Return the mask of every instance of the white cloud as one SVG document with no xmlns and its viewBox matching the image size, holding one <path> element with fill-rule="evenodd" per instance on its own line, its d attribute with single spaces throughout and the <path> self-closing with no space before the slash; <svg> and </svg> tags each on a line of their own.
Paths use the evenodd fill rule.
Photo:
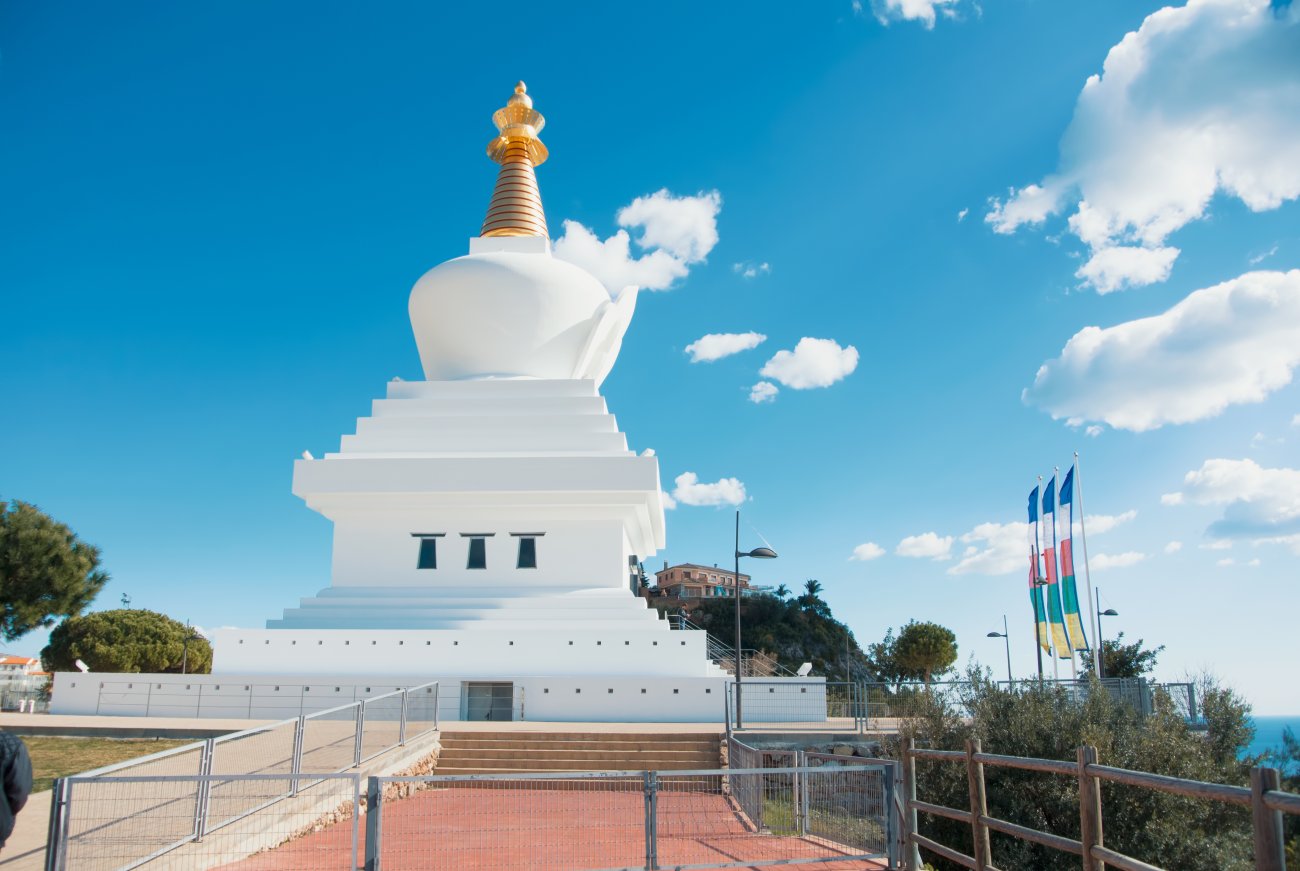
<svg viewBox="0 0 1300 871">
<path fill-rule="evenodd" d="M 948 570 L 948 574 L 958 575 L 967 574 L 1002 575 L 1018 571 L 1027 573 L 1029 560 L 1028 537 L 1030 533 L 1028 524 L 1023 522 L 997 523 L 990 522 L 977 525 L 970 531 L 960 536 L 960 541 L 967 545 L 959 562 Z"/>
<path fill-rule="evenodd" d="M 675 486 L 671 497 L 679 504 L 694 506 L 740 505 L 747 499 L 744 483 L 735 478 L 724 478 L 712 483 L 700 483 L 695 472 L 685 472 L 675 478 Z"/>
<path fill-rule="evenodd" d="M 1277 253 L 1279 246 L 1275 243 L 1267 250 L 1248 258 L 1249 265 L 1253 266 L 1257 265 L 1267 258 L 1271 257 Z"/>
<path fill-rule="evenodd" d="M 767 402 L 773 402 L 779 392 L 779 388 L 775 385 L 765 381 L 759 381 L 750 388 L 749 400 L 756 404 L 761 404 Z"/>
<path fill-rule="evenodd" d="M 766 340 L 766 336 L 756 332 L 732 333 L 707 334 L 684 348 L 691 356 L 691 362 L 710 362 L 754 348 Z"/>
<path fill-rule="evenodd" d="M 1143 553 L 1131 551 L 1112 555 L 1113 554 L 1100 553 L 1090 557 L 1089 565 L 1092 570 L 1103 571 L 1108 569 L 1129 567 L 1143 561 L 1147 556 Z"/>
<path fill-rule="evenodd" d="M 1097 425 L 1090 425 L 1086 427 L 1085 432 L 1088 437 L 1095 438 L 1102 434 L 1104 431 L 1104 427 Z"/>
<path fill-rule="evenodd" d="M 919 535 L 909 536 L 902 539 L 896 548 L 895 553 L 900 556 L 918 558 L 929 558 L 939 561 L 951 559 L 951 550 L 954 540 L 951 536 L 939 536 L 934 532 L 927 532 Z"/>
<path fill-rule="evenodd" d="M 1183 6 L 1161 8 L 1109 50 L 1101 74 L 1089 77 L 1080 93 L 1072 120 L 1062 139 L 1058 171 L 1039 182 L 1013 191 L 1005 202 L 994 200 L 986 219 L 998 232 L 1010 233 L 1025 225 L 1035 225 L 1077 203 L 1068 221 L 1070 230 L 1094 252 L 1079 276 L 1102 292 L 1163 280 L 1178 252 L 1163 245 L 1170 233 L 1204 216 L 1216 191 L 1238 198 L 1254 211 L 1272 209 L 1300 195 L 1300 66 L 1295 63 L 1299 10 L 1261 0 L 1190 0 Z M 1147 255 L 1105 253 L 1136 244 Z"/>
<path fill-rule="evenodd" d="M 1224 558 L 1217 561 L 1216 565 L 1220 567 L 1226 567 L 1234 565 L 1235 561 L 1231 558 Z"/>
<path fill-rule="evenodd" d="M 1195 291 L 1163 313 L 1105 328 L 1088 326 L 1073 335 L 1057 358 L 1045 362 L 1023 394 L 1025 401 L 1045 409 L 1055 418 L 1103 421 L 1115 428 L 1142 431 L 1214 417 L 1230 405 L 1257 402 L 1289 383 L 1300 360 L 1300 270 L 1250 272 L 1224 283 Z"/>
<path fill-rule="evenodd" d="M 1075 276 L 1092 286 L 1101 294 L 1161 282 L 1168 278 L 1175 260 L 1180 253 L 1179 249 L 1172 247 L 1149 248 L 1119 245 L 1105 247 L 1094 251 L 1089 259 L 1075 272 Z"/>
<path fill-rule="evenodd" d="M 780 350 L 763 366 L 759 374 L 794 389 L 806 389 L 830 386 L 853 372 L 858 365 L 859 355 L 855 346 L 841 347 L 835 340 L 805 337 L 800 339 L 793 351 Z"/>
<path fill-rule="evenodd" d="M 1088 534 L 1097 535 L 1106 533 L 1119 526 L 1135 519 L 1137 512 L 1131 509 L 1118 515 L 1099 515 L 1088 514 L 1086 518 Z"/>
<path fill-rule="evenodd" d="M 1223 515 L 1209 526 L 1205 533 L 1216 543 L 1242 539 L 1288 543 L 1300 552 L 1300 469 L 1262 467 L 1252 460 L 1208 459 L 1201 467 L 1186 474 L 1180 495 L 1186 501 L 1197 505 L 1224 505 Z"/>
<path fill-rule="evenodd" d="M 854 561 L 868 561 L 875 560 L 886 553 L 885 549 L 873 542 L 866 542 L 855 547 L 852 556 L 849 558 Z"/>
<path fill-rule="evenodd" d="M 1233 545 L 1232 541 L 1225 539 L 1213 539 L 1198 545 L 1198 548 L 1205 550 L 1227 550 L 1231 549 Z"/>
<path fill-rule="evenodd" d="M 958 212 L 957 219 L 959 223 L 963 221 L 967 216 L 969 212 L 969 208 L 965 207 Z"/>
<path fill-rule="evenodd" d="M 665 189 L 636 199 L 617 213 L 616 220 L 621 229 L 603 241 L 595 233 L 578 222 L 565 220 L 563 235 L 554 241 L 554 255 L 580 266 L 592 273 L 613 292 L 632 284 L 648 290 L 664 290 L 688 274 L 690 266 L 703 261 L 718 242 L 717 217 L 721 207 L 721 195 L 715 190 L 692 196 L 675 196 Z M 632 253 L 632 242 L 643 252 L 638 255 Z M 628 230 L 638 231 L 634 241 Z"/>
<path fill-rule="evenodd" d="M 927 29 L 933 29 L 938 14 L 942 14 L 946 17 L 953 17 L 960 0 L 872 0 L 873 11 L 880 22 L 887 25 L 892 21 L 919 21 Z M 853 8 L 855 12 L 861 12 L 861 2 L 854 0 Z"/>
<path fill-rule="evenodd" d="M 1247 566 L 1252 567 L 1259 567 L 1261 564 L 1261 560 L 1257 557 L 1253 558 L 1246 563 Z"/>
<path fill-rule="evenodd" d="M 617 223 L 624 228 L 640 228 L 641 232 L 636 241 L 643 248 L 659 248 L 686 263 L 702 262 L 718 241 L 717 218 L 722 202 L 720 193 L 715 190 L 692 196 L 675 196 L 664 188 L 654 194 L 639 197 L 618 212 Z"/>
<path fill-rule="evenodd" d="M 1300 427 L 1300 414 L 1296 414 L 1291 421 L 1291 426 L 1296 427 Z"/>
<path fill-rule="evenodd" d="M 661 497 L 665 510 L 672 510 L 677 508 L 677 501 L 668 492 L 661 489 L 660 492 Z"/>
<path fill-rule="evenodd" d="M 1183 504 L 1183 494 L 1180 492 L 1174 492 L 1172 493 L 1162 494 L 1160 500 L 1162 505 L 1170 506 L 1174 506 Z"/>
<path fill-rule="evenodd" d="M 738 262 L 733 264 L 733 271 L 746 279 L 752 279 L 762 275 L 770 274 L 771 270 L 770 264 L 766 262 L 757 263 L 747 261 L 743 262 Z"/>
<path fill-rule="evenodd" d="M 1169 541 L 1164 548 L 1164 553 L 1168 554 L 1172 554 L 1176 553 L 1182 549 L 1183 545 L 1181 541 Z"/>
</svg>

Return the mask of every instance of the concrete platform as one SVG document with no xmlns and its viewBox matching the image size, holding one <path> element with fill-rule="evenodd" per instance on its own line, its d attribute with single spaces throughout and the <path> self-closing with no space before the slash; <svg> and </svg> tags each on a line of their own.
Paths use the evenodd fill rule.
<svg viewBox="0 0 1300 871">
<path fill-rule="evenodd" d="M 274 722 L 267 720 L 191 718 L 185 717 L 147 717 L 58 715 L 5 712 L 0 714 L 0 729 L 21 736 L 44 736 L 118 738 L 152 738 L 201 739 L 218 736 Z"/>
</svg>

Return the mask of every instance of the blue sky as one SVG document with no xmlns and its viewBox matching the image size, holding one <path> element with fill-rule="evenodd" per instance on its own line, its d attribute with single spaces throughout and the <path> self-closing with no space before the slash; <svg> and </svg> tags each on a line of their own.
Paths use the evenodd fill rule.
<svg viewBox="0 0 1300 871">
<path fill-rule="evenodd" d="M 740 482 L 748 547 L 767 539 L 782 558 L 754 568 L 761 583 L 821 581 L 835 611 L 865 643 L 912 618 L 940 621 L 956 631 L 961 653 L 1002 669 L 1001 642 L 984 636 L 1009 615 L 1014 669 L 1025 676 L 1034 662 L 1021 530 L 1025 497 L 1038 476 L 1082 453 L 1085 502 L 1098 531 L 1088 541 L 1103 605 L 1120 611 L 1104 628 L 1165 646 L 1160 677 L 1212 669 L 1268 713 L 1300 712 L 1300 696 L 1277 634 L 1300 608 L 1295 567 L 1300 545 L 1300 245 L 1300 11 L 1261 0 L 1204 0 L 1196 3 L 882 0 L 859 9 L 848 3 L 541 7 L 414 4 L 10 4 L 0 7 L 0 416 L 0 496 L 34 501 L 99 546 L 113 579 L 95 607 L 116 607 L 120 596 L 203 626 L 256 625 L 328 583 L 330 526 L 289 493 L 293 458 L 333 450 L 392 377 L 421 377 L 405 306 L 411 285 L 428 268 L 464 252 L 491 195 L 490 116 L 521 77 L 544 115 L 551 160 L 537 171 L 553 235 L 601 254 L 593 269 L 669 287 L 644 293 L 605 394 L 634 448 L 656 450 L 666 491 L 686 472 L 702 485 Z M 667 561 L 726 562 L 736 486 L 684 488 L 668 518 Z M 704 335 L 753 333 L 765 341 L 708 363 L 685 351 Z M 626 257 L 608 244 L 633 201 Z M 36 654 L 45 639 L 33 634 L 10 648 Z M 767 402 L 750 401 L 758 382 L 778 388 Z"/>
</svg>

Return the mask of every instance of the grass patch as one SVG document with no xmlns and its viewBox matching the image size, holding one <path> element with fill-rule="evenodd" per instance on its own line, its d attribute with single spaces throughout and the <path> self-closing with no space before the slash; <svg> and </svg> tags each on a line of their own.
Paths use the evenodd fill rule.
<svg viewBox="0 0 1300 871">
<path fill-rule="evenodd" d="M 71 775 L 195 742 L 191 740 L 147 739 L 70 738 L 41 736 L 28 736 L 21 739 L 27 746 L 32 762 L 34 777 L 33 792 L 50 789 L 55 778 Z"/>
</svg>

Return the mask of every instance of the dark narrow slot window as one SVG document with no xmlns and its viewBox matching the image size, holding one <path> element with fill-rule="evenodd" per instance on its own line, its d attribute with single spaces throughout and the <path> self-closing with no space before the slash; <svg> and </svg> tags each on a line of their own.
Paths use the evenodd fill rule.
<svg viewBox="0 0 1300 871">
<path fill-rule="evenodd" d="M 537 568 L 536 545 L 536 539 L 531 537 L 519 537 L 519 547 L 517 564 L 517 568 Z"/>
<path fill-rule="evenodd" d="M 485 538 L 476 537 L 470 539 L 469 544 L 467 567 L 469 569 L 486 569 L 486 545 Z"/>
<path fill-rule="evenodd" d="M 420 543 L 417 561 L 417 570 L 437 569 L 437 539 L 443 537 L 444 533 L 411 533 L 412 537 L 417 538 Z"/>
<path fill-rule="evenodd" d="M 417 569 L 437 569 L 437 538 L 421 538 L 420 544 Z"/>
</svg>

